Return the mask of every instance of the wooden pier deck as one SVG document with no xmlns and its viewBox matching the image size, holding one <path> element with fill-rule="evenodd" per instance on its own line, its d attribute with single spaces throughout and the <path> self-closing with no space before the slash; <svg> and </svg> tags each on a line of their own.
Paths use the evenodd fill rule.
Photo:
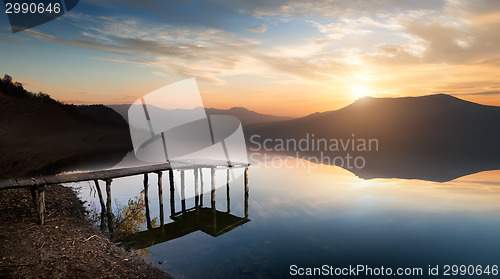
<svg viewBox="0 0 500 279">
<path fill-rule="evenodd" d="M 147 194 L 147 173 L 158 173 L 158 185 L 161 190 L 161 175 L 163 171 L 169 171 L 170 180 L 172 184 L 172 170 L 184 170 L 209 168 L 213 170 L 217 168 L 248 168 L 249 164 L 231 162 L 229 165 L 227 161 L 208 160 L 176 161 L 171 163 L 167 163 L 125 168 L 111 169 L 95 171 L 86 171 L 62 173 L 61 174 L 40 176 L 28 178 L 16 178 L 0 179 L 0 190 L 23 188 L 29 189 L 32 195 L 34 204 L 37 211 L 40 225 L 44 223 L 45 201 L 44 187 L 47 185 L 66 183 L 89 181 L 94 181 L 98 192 L 102 209 L 106 208 L 109 215 L 111 215 L 111 181 L 116 178 L 138 175 L 144 175 L 145 179 L 145 189 Z M 99 180 L 106 181 L 106 191 L 107 199 L 105 205 L 98 181 Z M 245 177 L 248 176 L 245 169 Z"/>
<path fill-rule="evenodd" d="M 101 180 L 105 181 L 111 179 L 149 173 L 154 173 L 162 171 L 171 170 L 172 168 L 170 163 L 166 163 L 162 164 L 159 164 L 135 167 L 93 171 L 70 172 L 53 175 L 40 176 L 29 178 L 16 178 L 0 179 L 0 190 L 18 188 L 24 188 L 37 187 L 54 184 L 77 182 L 97 180 Z M 206 160 L 204 161 L 196 161 L 196 163 L 186 162 L 175 162 L 175 169 L 215 168 L 222 167 L 229 167 L 233 168 L 242 167 L 247 167 L 249 164 L 239 163 L 232 163 L 230 166 L 226 161 Z"/>
</svg>

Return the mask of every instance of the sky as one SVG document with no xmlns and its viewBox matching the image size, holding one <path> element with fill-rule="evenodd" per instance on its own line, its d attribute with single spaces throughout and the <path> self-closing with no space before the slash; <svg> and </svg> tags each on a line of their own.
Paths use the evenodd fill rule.
<svg viewBox="0 0 500 279">
<path fill-rule="evenodd" d="M 500 1 L 494 0 L 372 0 L 319 0 L 315 1 L 217 0 L 190 1 L 82 0 L 74 9 L 55 20 L 25 31 L 12 33 L 6 13 L 0 14 L 0 75 L 8 74 L 32 91 L 42 91 L 63 102 L 78 104 L 129 104 L 153 90 L 187 78 L 196 77 L 205 107 L 227 108 L 242 106 L 257 112 L 300 117 L 315 112 L 339 109 L 364 96 L 384 97 L 416 96 L 443 93 L 482 104 L 500 106 Z"/>
</svg>

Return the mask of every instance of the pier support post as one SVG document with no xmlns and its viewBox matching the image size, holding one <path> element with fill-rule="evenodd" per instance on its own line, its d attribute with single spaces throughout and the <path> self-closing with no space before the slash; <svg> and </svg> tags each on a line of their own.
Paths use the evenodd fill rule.
<svg viewBox="0 0 500 279">
<path fill-rule="evenodd" d="M 104 223 L 106 208 L 104 200 L 100 186 L 98 180 L 94 180 L 95 185 L 98 195 L 101 208 L 101 230 L 104 230 L 105 226 L 105 221 Z"/>
<path fill-rule="evenodd" d="M 111 187 L 112 179 L 107 179 L 105 180 L 106 184 L 106 188 L 107 200 L 106 204 L 107 218 L 108 228 L 111 235 L 113 232 L 113 228 L 112 211 L 111 206 L 112 208 L 111 201 L 112 201 L 111 194 Z"/>
<path fill-rule="evenodd" d="M 106 209 L 102 193 L 98 180 L 94 180 L 95 185 L 97 193 L 98 193 L 99 200 L 101 208 L 101 212 L 104 212 Z"/>
<path fill-rule="evenodd" d="M 193 169 L 194 173 L 194 179 L 195 197 L 195 208 L 197 216 L 199 215 L 199 192 L 198 188 L 199 180 L 198 172 L 198 168 L 194 168 L 196 169 Z"/>
<path fill-rule="evenodd" d="M 204 184 L 203 179 L 203 175 L 202 168 L 199 168 L 200 184 L 200 207 L 204 206 L 203 205 L 203 195 L 204 191 L 203 188 Z"/>
<path fill-rule="evenodd" d="M 214 234 L 217 230 L 217 223 L 216 212 L 217 214 L 216 208 L 215 193 L 216 195 L 215 189 L 216 181 L 215 172 L 215 168 L 211 168 L 211 207 L 213 220 L 213 224 Z"/>
<path fill-rule="evenodd" d="M 157 171 L 158 179 L 158 187 L 159 201 L 160 219 L 160 224 L 163 228 L 164 222 L 164 217 L 163 200 L 162 181 L 162 173 L 160 170 L 158 173 Z"/>
<path fill-rule="evenodd" d="M 144 194 L 145 210 L 147 229 L 151 229 L 152 228 L 150 215 L 149 204 L 149 200 L 148 189 L 149 185 L 148 178 L 148 173 L 145 173 L 144 176 L 143 184 L 144 186 Z"/>
<path fill-rule="evenodd" d="M 182 213 L 184 214 L 186 211 L 185 191 L 185 171 L 183 170 L 182 169 L 180 174 L 181 176 L 181 199 Z"/>
<path fill-rule="evenodd" d="M 169 171 L 169 175 L 170 193 L 170 210 L 171 214 L 170 217 L 172 218 L 175 214 L 175 187 L 174 182 L 173 169 L 170 169 Z"/>
<path fill-rule="evenodd" d="M 246 167 L 244 173 L 244 177 L 245 195 L 245 202 L 244 204 L 245 218 L 248 218 L 248 211 L 249 205 L 248 201 L 249 199 L 249 194 L 248 177 L 248 167 Z"/>
<path fill-rule="evenodd" d="M 38 218 L 38 223 L 41 225 L 45 224 L 44 223 L 45 203 L 45 191 L 44 187 L 41 187 L 33 186 L 29 188 L 32 196 L 35 208 L 37 212 Z"/>
<path fill-rule="evenodd" d="M 228 167 L 227 172 L 226 190 L 227 210 L 227 213 L 230 213 L 230 170 Z"/>
<path fill-rule="evenodd" d="M 211 168 L 211 207 L 214 211 L 216 207 L 215 202 L 215 187 L 216 183 L 215 176 L 215 168 Z"/>
</svg>

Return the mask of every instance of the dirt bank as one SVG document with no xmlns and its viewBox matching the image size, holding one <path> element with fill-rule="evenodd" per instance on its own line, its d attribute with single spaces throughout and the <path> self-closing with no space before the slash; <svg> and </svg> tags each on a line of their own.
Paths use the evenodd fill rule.
<svg viewBox="0 0 500 279">
<path fill-rule="evenodd" d="M 25 190 L 10 190 L 0 191 L 0 278 L 171 278 L 169 275 L 147 264 L 143 258 L 132 252 L 128 252 L 109 241 L 107 237 L 94 228 L 85 216 L 84 207 L 71 189 L 57 185 L 53 185 L 46 188 L 46 224 L 42 226 L 37 224 L 37 219 L 29 191 Z"/>
</svg>

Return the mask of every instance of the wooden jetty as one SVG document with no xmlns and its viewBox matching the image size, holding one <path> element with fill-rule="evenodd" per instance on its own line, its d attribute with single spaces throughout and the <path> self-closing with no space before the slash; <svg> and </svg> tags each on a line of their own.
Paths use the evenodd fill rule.
<svg viewBox="0 0 500 279">
<path fill-rule="evenodd" d="M 202 169 L 207 168 L 212 169 L 212 176 L 216 168 L 245 168 L 245 177 L 247 177 L 247 172 L 249 164 L 232 162 L 229 165 L 227 161 L 207 160 L 194 160 L 190 161 L 178 161 L 167 163 L 127 168 L 113 169 L 94 171 L 88 171 L 64 173 L 53 175 L 48 175 L 29 178 L 12 178 L 0 180 L 0 190 L 23 188 L 29 189 L 32 195 L 34 204 L 38 214 L 38 220 L 40 224 L 44 224 L 45 200 L 44 187 L 48 185 L 66 183 L 89 181 L 94 181 L 96 186 L 103 212 L 106 211 L 108 222 L 111 222 L 111 184 L 113 179 L 123 177 L 138 175 L 144 175 L 144 185 L 148 185 L 148 173 L 156 173 L 158 176 L 158 181 L 159 193 L 162 201 L 162 171 L 169 171 L 169 176 L 171 183 L 171 191 L 173 188 L 173 170 L 177 170 Z M 99 179 L 106 182 L 106 205 L 104 202 L 104 198 L 98 183 Z M 163 215 L 159 217 L 163 221 Z M 146 205 L 148 204 L 146 194 Z M 148 227 L 151 226 L 149 220 Z M 147 194 L 147 186 L 145 188 Z"/>
</svg>

